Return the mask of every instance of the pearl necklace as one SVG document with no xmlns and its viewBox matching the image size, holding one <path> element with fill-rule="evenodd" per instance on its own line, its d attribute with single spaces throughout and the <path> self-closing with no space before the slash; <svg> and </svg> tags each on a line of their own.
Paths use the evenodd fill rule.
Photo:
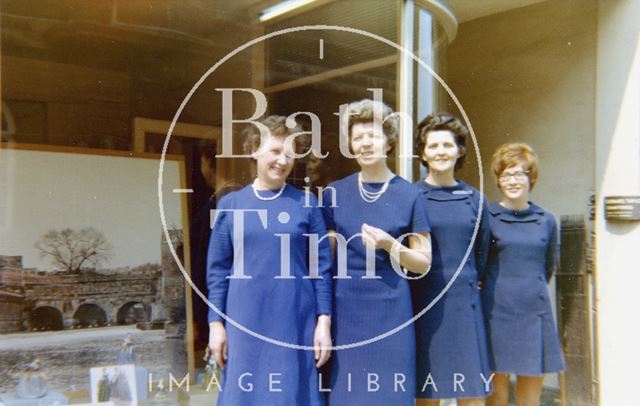
<svg viewBox="0 0 640 406">
<path fill-rule="evenodd" d="M 380 190 L 376 192 L 372 192 L 368 191 L 364 188 L 361 171 L 358 175 L 358 185 L 360 194 L 363 200 L 368 203 L 373 203 L 377 201 L 386 191 L 388 187 L 390 180 L 394 177 L 389 177 L 384 183 Z"/>
<path fill-rule="evenodd" d="M 274 196 L 270 197 L 264 197 L 260 196 L 257 189 L 256 188 L 256 184 L 258 180 L 257 177 L 253 182 L 251 186 L 255 196 L 259 199 L 264 201 L 268 201 L 277 199 L 283 192 L 287 184 L 285 182 L 280 189 Z"/>
</svg>

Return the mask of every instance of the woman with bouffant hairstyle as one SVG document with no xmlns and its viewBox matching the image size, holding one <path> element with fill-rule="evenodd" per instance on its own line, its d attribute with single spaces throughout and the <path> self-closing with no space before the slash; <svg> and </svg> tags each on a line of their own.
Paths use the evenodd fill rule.
<svg viewBox="0 0 640 406">
<path fill-rule="evenodd" d="M 249 135 L 246 146 L 256 162 L 257 176 L 253 183 L 222 198 L 216 208 L 220 211 L 211 232 L 207 265 L 207 280 L 212 307 L 209 311 L 210 332 L 209 345 L 217 363 L 222 368 L 222 387 L 218 397 L 218 406 L 237 405 L 324 406 L 324 399 L 319 386 L 319 368 L 329 359 L 331 343 L 330 328 L 332 307 L 331 250 L 328 241 L 321 241 L 317 248 L 316 269 L 310 270 L 308 265 L 311 252 L 307 235 L 325 236 L 326 228 L 316 199 L 288 184 L 286 180 L 294 165 L 293 148 L 297 146 L 298 136 L 293 144 L 285 142 L 286 138 L 302 130 L 298 128 L 287 128 L 284 116 L 270 116 L 260 122 L 269 129 L 269 134 L 263 137 L 256 131 Z M 275 340 L 293 346 L 314 347 L 315 351 L 288 348 L 266 340 Z M 289 246 L 282 250 L 282 236 L 287 236 Z M 237 241 L 237 230 L 241 234 L 242 244 Z M 244 220 L 236 224 L 238 213 Z"/>
<path fill-rule="evenodd" d="M 478 283 L 482 278 L 485 270 L 489 243 L 489 234 L 486 199 L 476 189 L 455 177 L 455 171 L 463 166 L 469 130 L 460 120 L 448 113 L 437 113 L 426 117 L 417 127 L 415 143 L 417 155 L 427 170 L 426 177 L 415 183 L 422 192 L 431 229 L 433 253 L 432 268 L 426 277 L 411 281 L 414 314 L 422 316 L 415 321 L 417 354 L 416 359 L 418 383 L 416 390 L 416 406 L 438 405 L 440 399 L 456 398 L 459 406 L 482 405 L 491 387 L 485 383 L 490 379 L 490 368 L 488 348 Z M 449 283 L 451 284 L 442 297 L 425 313 L 425 309 L 443 292 Z M 425 384 L 428 377 L 432 377 L 432 384 Z M 465 381 L 457 385 L 462 376 Z M 471 249 L 466 260 L 464 255 Z"/>
<path fill-rule="evenodd" d="M 457 147 L 459 155 L 455 161 L 454 171 L 456 171 L 464 165 L 466 158 L 467 144 L 467 140 L 470 135 L 469 130 L 463 122 L 451 114 L 444 112 L 440 112 L 426 117 L 417 125 L 415 144 L 415 151 L 423 166 L 428 169 L 429 165 L 424 155 L 425 148 L 428 141 L 428 136 L 431 131 L 449 131 Z"/>
<path fill-rule="evenodd" d="M 390 107 L 379 101 L 366 99 L 349 104 L 349 146 L 361 171 L 329 184 L 335 191 L 335 205 L 331 204 L 332 191 L 328 187 L 323 200 L 323 210 L 328 228 L 349 242 L 344 250 L 336 249 L 335 314 L 333 322 L 335 344 L 339 346 L 355 345 L 335 352 L 331 362 L 329 402 L 331 406 L 366 406 L 381 405 L 414 406 L 415 366 L 415 337 L 412 323 L 402 328 L 412 317 L 411 297 L 408 281 L 401 270 L 395 271 L 391 258 L 401 266 L 416 273 L 428 272 L 431 258 L 429 238 L 429 226 L 420 192 L 407 181 L 393 173 L 388 167 L 387 156 L 395 145 L 397 138 L 397 119 Z M 408 233 L 412 233 L 400 243 L 396 239 Z M 384 120 L 376 124 L 375 119 Z M 346 269 L 339 268 L 346 263 Z"/>
<path fill-rule="evenodd" d="M 521 143 L 504 144 L 493 154 L 492 167 L 498 187 L 503 195 L 501 201 L 489 206 L 490 218 L 491 240 L 488 269 L 483 288 L 483 303 L 492 354 L 492 368 L 494 372 L 494 394 L 488 398 L 488 405 L 499 406 L 508 404 L 510 373 L 517 376 L 515 392 L 518 405 L 539 405 L 544 374 L 563 371 L 564 365 L 562 351 L 556 330 L 547 285 L 558 264 L 559 250 L 558 228 L 554 215 L 529 201 L 529 193 L 536 184 L 538 177 L 538 158 L 535 152 L 529 145 Z"/>
</svg>

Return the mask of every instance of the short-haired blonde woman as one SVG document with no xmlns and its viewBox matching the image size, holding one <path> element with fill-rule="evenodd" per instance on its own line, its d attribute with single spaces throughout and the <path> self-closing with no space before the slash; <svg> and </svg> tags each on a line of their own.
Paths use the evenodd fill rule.
<svg viewBox="0 0 640 406">
<path fill-rule="evenodd" d="M 219 214 L 212 230 L 208 252 L 207 275 L 210 302 L 230 319 L 213 310 L 209 310 L 210 332 L 209 345 L 218 364 L 222 369 L 222 386 L 218 399 L 218 406 L 238 405 L 323 406 L 325 402 L 319 387 L 319 367 L 328 360 L 331 343 L 330 330 L 330 317 L 332 305 L 331 264 L 331 249 L 326 239 L 318 249 L 317 270 L 310 270 L 308 264 L 311 251 L 307 238 L 309 234 L 326 235 L 326 228 L 316 200 L 285 182 L 294 165 L 293 152 L 284 140 L 301 129 L 287 128 L 284 116 L 269 116 L 261 122 L 271 131 L 269 136 L 261 137 L 259 133 L 252 133 L 245 145 L 256 161 L 257 177 L 252 184 L 223 197 L 216 209 L 226 211 Z M 282 347 L 241 330 L 231 320 L 250 330 L 267 338 L 299 346 L 315 346 L 315 352 Z M 236 230 L 240 231 L 243 244 L 239 245 Z M 315 271 L 320 278 L 308 278 Z M 242 214 L 242 224 L 234 214 Z M 282 249 L 283 239 L 290 245 Z M 311 205 L 305 205 L 306 199 L 311 199 Z"/>
<path fill-rule="evenodd" d="M 528 144 L 516 143 L 503 145 L 493 154 L 492 169 L 503 197 L 501 201 L 490 206 L 490 224 L 492 240 L 490 250 L 488 271 L 483 288 L 483 302 L 493 356 L 494 392 L 488 399 L 488 406 L 508 405 L 509 382 L 510 375 L 514 373 L 517 377 L 515 392 L 517 405 L 539 405 L 544 374 L 563 371 L 564 367 L 562 352 L 554 322 L 547 284 L 558 264 L 559 248 L 558 228 L 554 215 L 529 201 L 529 192 L 535 186 L 538 176 L 538 157 Z"/>
<path fill-rule="evenodd" d="M 390 108 L 380 102 L 367 99 L 349 104 L 349 145 L 361 171 L 330 184 L 335 190 L 336 202 L 331 202 L 332 190 L 326 189 L 323 202 L 327 228 L 333 230 L 349 242 L 346 251 L 346 278 L 335 279 L 335 308 L 333 324 L 335 344 L 341 346 L 365 342 L 357 347 L 335 351 L 332 355 L 329 405 L 368 406 L 379 405 L 414 406 L 415 368 L 415 338 L 412 324 L 403 325 L 413 317 L 408 279 L 394 271 L 390 258 L 394 251 L 393 247 L 399 248 L 399 264 L 416 273 L 428 272 L 431 260 L 430 243 L 428 237 L 430 230 L 420 191 L 410 183 L 392 172 L 387 165 L 387 157 L 397 142 L 397 119 Z M 340 256 L 344 254 L 338 249 L 337 276 L 340 276 Z M 415 233 L 399 243 L 395 240 L 406 233 Z M 373 261 L 368 261 L 367 248 L 374 250 Z M 379 111 L 382 122 L 375 123 L 375 111 Z M 375 263 L 375 275 L 370 267 Z"/>
</svg>

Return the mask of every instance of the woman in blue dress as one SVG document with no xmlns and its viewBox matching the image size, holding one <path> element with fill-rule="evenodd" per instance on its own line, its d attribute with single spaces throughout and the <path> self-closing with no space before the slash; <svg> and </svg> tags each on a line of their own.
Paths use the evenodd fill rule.
<svg viewBox="0 0 640 406">
<path fill-rule="evenodd" d="M 420 193 L 413 185 L 391 172 L 387 165 L 386 155 L 394 148 L 397 138 L 397 118 L 389 107 L 380 102 L 367 99 L 349 104 L 349 148 L 360 167 L 360 171 L 330 184 L 324 191 L 322 204 L 328 228 L 335 232 L 336 258 L 334 262 L 335 304 L 333 321 L 334 341 L 338 349 L 333 353 L 330 371 L 330 391 L 328 397 L 330 405 L 366 406 L 379 405 L 410 406 L 414 405 L 415 363 L 415 339 L 413 327 L 410 291 L 407 277 L 400 266 L 417 273 L 427 272 L 430 264 L 429 226 Z"/>
<path fill-rule="evenodd" d="M 432 270 L 423 278 L 411 282 L 414 312 L 421 317 L 416 320 L 417 370 L 416 405 L 438 405 L 441 399 L 456 398 L 459 406 L 482 405 L 491 388 L 491 376 L 487 340 L 482 310 L 479 282 L 485 269 L 489 242 L 489 235 L 486 199 L 473 187 L 454 177 L 454 172 L 463 165 L 469 131 L 460 120 L 447 113 L 438 113 L 427 117 L 418 125 L 415 144 L 416 153 L 427 170 L 427 176 L 416 184 L 422 190 L 431 229 L 433 255 Z M 432 307 L 425 310 L 436 299 Z"/>
<path fill-rule="evenodd" d="M 501 201 L 490 206 L 491 245 L 488 271 L 484 282 L 483 300 L 493 357 L 494 383 L 495 393 L 487 400 L 490 406 L 508 405 L 510 373 L 517 375 L 515 394 L 518 405 L 539 405 L 544 374 L 564 371 L 564 361 L 554 322 L 547 284 L 558 264 L 559 242 L 556 220 L 551 213 L 528 201 L 530 191 L 536 183 L 538 175 L 538 159 L 532 148 L 525 144 L 505 144 L 496 151 L 493 157 L 492 168 L 503 196 Z"/>
<path fill-rule="evenodd" d="M 326 228 L 316 199 L 285 183 L 293 167 L 294 159 L 285 139 L 301 129 L 285 127 L 285 117 L 270 116 L 261 123 L 270 130 L 270 135 L 262 139 L 257 132 L 250 135 L 246 144 L 256 162 L 257 177 L 252 184 L 225 196 L 218 204 L 218 215 L 211 233 L 207 265 L 208 299 L 214 307 L 209 310 L 210 332 L 209 344 L 218 365 L 223 369 L 217 406 L 290 405 L 321 406 L 325 404 L 319 385 L 318 368 L 328 360 L 331 345 L 330 318 L 332 305 L 331 252 L 329 243 L 325 240 L 318 245 L 317 269 L 310 269 L 310 246 L 307 234 L 326 235 Z M 315 352 L 283 346 L 273 340 L 297 346 L 315 346 Z M 256 334 L 266 337 L 269 341 L 259 338 Z M 238 325 L 252 331 L 243 331 Z"/>
</svg>

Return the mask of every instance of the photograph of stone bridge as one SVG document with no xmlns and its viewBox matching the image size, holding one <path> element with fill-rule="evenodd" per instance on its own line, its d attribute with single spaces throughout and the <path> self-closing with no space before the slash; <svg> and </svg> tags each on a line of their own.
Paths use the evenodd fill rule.
<svg viewBox="0 0 640 406">
<path fill-rule="evenodd" d="M 84 268 L 77 272 L 61 271 L 46 271 L 23 266 L 23 256 L 0 255 L 0 394 L 13 391 L 20 371 L 37 357 L 41 360 L 48 377 L 48 385 L 59 390 L 75 391 L 88 388 L 89 369 L 95 366 L 114 364 L 124 339 L 128 337 L 132 339 L 137 364 L 145 368 L 155 376 L 163 377 L 170 373 L 180 377 L 187 373 L 188 363 L 185 280 L 168 248 L 166 241 L 162 237 L 159 262 L 118 268 Z M 170 230 L 169 234 L 179 256 L 182 257 L 182 230 Z"/>
<path fill-rule="evenodd" d="M 164 328 L 166 323 L 184 322 L 185 308 L 184 279 L 163 244 L 161 264 L 152 264 L 114 269 L 86 269 L 76 273 L 62 272 L 46 272 L 23 267 L 21 256 L 0 255 L 0 334 L 20 332 L 98 327 L 135 324 L 141 329 Z"/>
</svg>

